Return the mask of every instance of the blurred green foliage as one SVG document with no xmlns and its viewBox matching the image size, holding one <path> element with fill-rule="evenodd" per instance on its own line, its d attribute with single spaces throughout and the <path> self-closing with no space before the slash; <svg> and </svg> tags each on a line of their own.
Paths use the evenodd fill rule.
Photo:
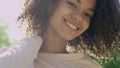
<svg viewBox="0 0 120 68">
<path fill-rule="evenodd" d="M 120 48 L 118 47 L 116 47 L 112 49 L 113 53 L 109 56 L 106 57 L 98 58 L 95 56 L 89 54 L 88 56 L 97 62 L 103 67 L 101 68 L 120 68 Z"/>
<path fill-rule="evenodd" d="M 7 32 L 8 27 L 8 23 L 4 20 L 0 18 L 0 49 L 1 47 L 10 46 L 10 41 L 9 36 Z"/>
<path fill-rule="evenodd" d="M 120 48 L 118 47 L 117 47 L 113 49 L 113 54 L 111 56 L 111 58 L 110 56 L 107 60 L 103 59 L 105 60 L 103 61 L 107 61 L 102 63 L 103 68 L 120 68 Z M 110 61 L 110 59 L 111 59 L 111 60 Z"/>
</svg>

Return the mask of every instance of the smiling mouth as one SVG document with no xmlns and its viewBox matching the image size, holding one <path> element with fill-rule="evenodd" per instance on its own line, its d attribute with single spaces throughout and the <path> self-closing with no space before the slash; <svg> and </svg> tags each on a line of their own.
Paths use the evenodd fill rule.
<svg viewBox="0 0 120 68">
<path fill-rule="evenodd" d="M 71 29 L 76 31 L 80 29 L 80 28 L 76 26 L 69 21 L 65 19 L 64 20 L 65 24 L 70 28 L 71 28 Z"/>
</svg>

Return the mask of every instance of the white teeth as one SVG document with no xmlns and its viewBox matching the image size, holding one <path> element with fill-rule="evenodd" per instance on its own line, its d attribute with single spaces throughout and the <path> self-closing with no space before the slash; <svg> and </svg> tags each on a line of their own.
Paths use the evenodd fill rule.
<svg viewBox="0 0 120 68">
<path fill-rule="evenodd" d="M 76 26 L 72 24 L 67 21 L 66 24 L 70 27 L 75 30 L 77 30 L 77 27 Z"/>
</svg>

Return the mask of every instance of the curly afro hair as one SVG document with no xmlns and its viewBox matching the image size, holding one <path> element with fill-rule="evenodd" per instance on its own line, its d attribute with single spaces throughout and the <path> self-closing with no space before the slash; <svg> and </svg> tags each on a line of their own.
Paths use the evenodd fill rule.
<svg viewBox="0 0 120 68">
<path fill-rule="evenodd" d="M 96 8 L 94 14 L 94 16 L 92 17 L 90 26 L 87 31 L 86 31 L 81 35 L 72 40 L 69 41 L 69 45 L 74 46 L 78 47 L 76 46 L 80 45 L 82 49 L 88 49 L 95 54 L 105 54 L 110 51 L 112 47 L 119 46 L 120 44 L 120 7 L 119 0 L 97 0 Z M 19 20 L 22 24 L 26 23 L 28 25 L 27 28 L 27 34 L 32 34 L 32 35 L 36 34 L 38 35 L 42 35 L 46 29 L 47 26 L 49 22 L 49 19 L 53 14 L 59 3 L 59 0 L 26 0 L 25 6 L 22 14 L 18 17 L 18 22 Z M 84 45 L 87 45 L 85 48 Z"/>
</svg>

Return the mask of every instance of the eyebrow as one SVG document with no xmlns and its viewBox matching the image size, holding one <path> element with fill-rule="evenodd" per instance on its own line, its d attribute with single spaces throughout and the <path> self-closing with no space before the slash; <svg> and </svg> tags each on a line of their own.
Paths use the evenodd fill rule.
<svg viewBox="0 0 120 68">
<path fill-rule="evenodd" d="M 79 3 L 81 3 L 81 1 L 79 0 L 75 0 Z"/>
<path fill-rule="evenodd" d="M 93 12 L 94 14 L 95 9 L 91 8 L 88 8 L 88 10 Z M 75 0 L 79 3 L 81 3 L 81 1 L 79 0 Z"/>
</svg>

